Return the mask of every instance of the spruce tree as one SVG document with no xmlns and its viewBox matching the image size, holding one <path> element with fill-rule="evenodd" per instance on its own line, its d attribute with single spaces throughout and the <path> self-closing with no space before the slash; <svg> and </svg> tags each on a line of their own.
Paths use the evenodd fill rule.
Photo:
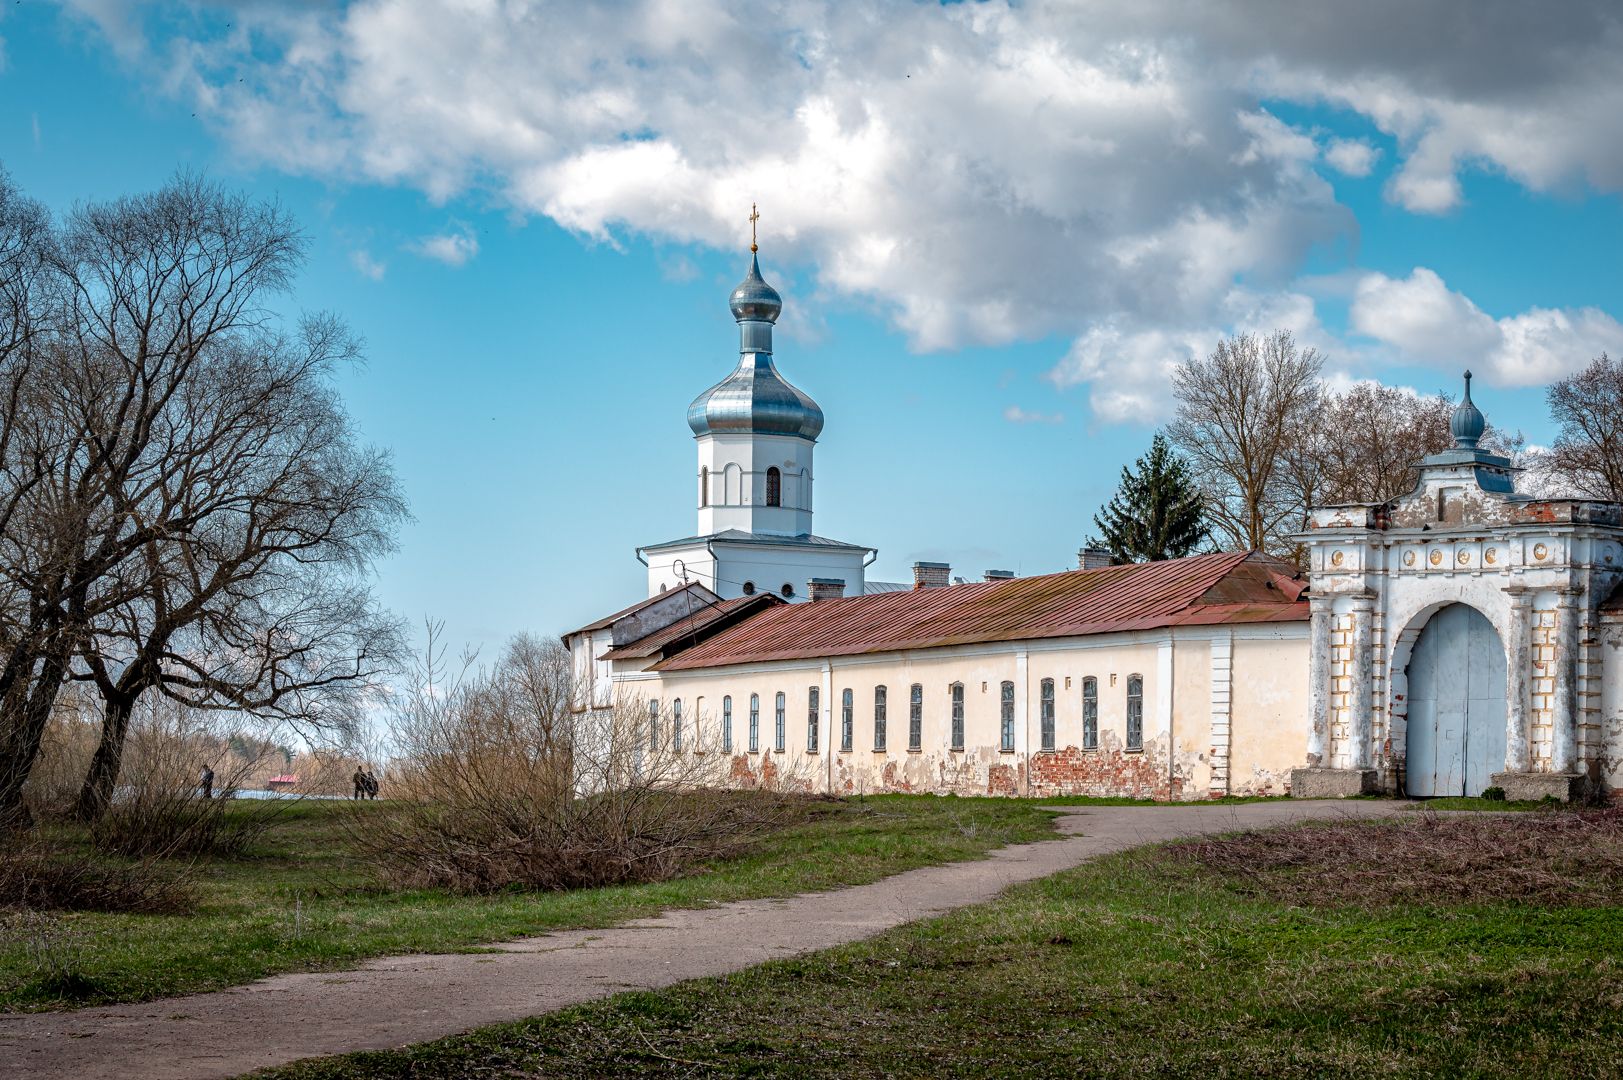
<svg viewBox="0 0 1623 1080">
<path fill-rule="evenodd" d="M 1187 462 L 1171 450 L 1163 435 L 1155 434 L 1148 454 L 1138 459 L 1134 468 L 1123 467 L 1120 486 L 1114 496 L 1094 519 L 1102 534 L 1102 544 L 1117 562 L 1137 562 L 1181 558 L 1191 554 L 1208 535 L 1201 495 L 1191 479 Z"/>
</svg>

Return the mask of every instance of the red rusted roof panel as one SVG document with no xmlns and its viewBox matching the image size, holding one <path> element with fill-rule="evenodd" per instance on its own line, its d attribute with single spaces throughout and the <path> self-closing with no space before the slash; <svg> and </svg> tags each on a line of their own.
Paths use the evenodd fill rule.
<svg viewBox="0 0 1623 1080">
<path fill-rule="evenodd" d="M 662 669 L 682 670 L 748 662 L 884 652 L 978 642 L 1077 636 L 1182 625 L 1307 620 L 1308 614 L 1294 570 L 1288 563 L 1255 553 L 1221 553 L 1183 559 L 791 605 L 766 610 L 655 666 Z"/>
<path fill-rule="evenodd" d="M 689 636 L 698 635 L 713 625 L 739 613 L 742 609 L 784 603 L 771 593 L 757 593 L 709 604 L 697 605 L 692 613 L 663 628 L 638 639 L 610 649 L 600 659 L 640 658 L 656 655 L 667 646 Z"/>
</svg>

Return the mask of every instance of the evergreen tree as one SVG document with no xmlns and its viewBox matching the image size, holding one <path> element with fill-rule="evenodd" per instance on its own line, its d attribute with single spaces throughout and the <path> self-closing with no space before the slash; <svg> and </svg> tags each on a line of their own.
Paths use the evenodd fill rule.
<svg viewBox="0 0 1623 1080">
<path fill-rule="evenodd" d="M 1136 469 L 1123 467 L 1120 486 L 1111 500 L 1094 519 L 1102 534 L 1102 544 L 1117 562 L 1137 562 L 1181 558 L 1193 552 L 1208 535 L 1201 495 L 1191 479 L 1187 462 L 1171 450 L 1163 435 L 1155 434 L 1148 454 L 1138 459 Z"/>
</svg>

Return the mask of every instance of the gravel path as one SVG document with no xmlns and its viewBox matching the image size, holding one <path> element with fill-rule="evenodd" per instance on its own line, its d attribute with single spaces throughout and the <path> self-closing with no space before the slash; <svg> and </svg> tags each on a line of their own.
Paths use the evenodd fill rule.
<svg viewBox="0 0 1623 1080">
<path fill-rule="evenodd" d="M 627 990 L 652 989 L 865 938 L 897 925 L 991 899 L 1009 884 L 1045 877 L 1105 854 L 1150 842 L 1316 818 L 1389 815 L 1404 804 L 1376 801 L 1134 807 L 1060 807 L 1062 840 L 1003 847 L 984 860 L 917 869 L 867 885 L 816 894 L 674 911 L 607 930 L 557 932 L 500 944 L 493 953 L 412 955 L 378 959 L 346 972 L 277 976 L 234 989 L 138 1004 L 49 1013 L 0 1015 L 0 1075 L 37 1078 L 188 1080 L 230 1076 L 307 1057 L 398 1046 L 435 1039 L 483 1025 L 529 1017 Z"/>
</svg>

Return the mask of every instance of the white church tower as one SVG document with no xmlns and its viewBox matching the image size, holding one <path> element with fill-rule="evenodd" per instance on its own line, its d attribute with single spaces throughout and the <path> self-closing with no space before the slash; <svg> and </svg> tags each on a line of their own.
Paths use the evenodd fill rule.
<svg viewBox="0 0 1623 1080">
<path fill-rule="evenodd" d="M 754 242 L 749 272 L 730 297 L 730 309 L 741 330 L 740 360 L 735 371 L 693 400 L 686 417 L 697 441 L 697 533 L 693 536 L 637 549 L 649 571 L 650 596 L 695 580 L 726 599 L 768 590 L 788 599 L 863 594 L 865 568 L 876 554 L 873 549 L 820 537 L 813 532 L 814 447 L 825 421 L 818 404 L 783 378 L 773 363 L 772 329 L 782 309 L 782 298 L 761 276 Z"/>
</svg>

